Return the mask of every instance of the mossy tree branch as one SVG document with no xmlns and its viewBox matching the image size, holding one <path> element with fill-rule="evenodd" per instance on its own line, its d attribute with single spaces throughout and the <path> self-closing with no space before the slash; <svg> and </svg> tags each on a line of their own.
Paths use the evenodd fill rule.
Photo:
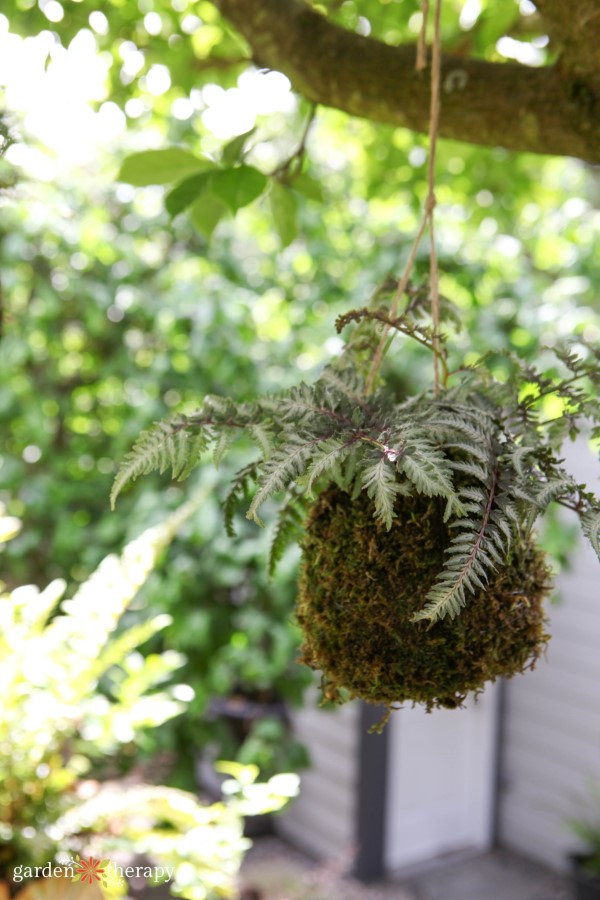
<svg viewBox="0 0 600 900">
<path fill-rule="evenodd" d="M 600 44 L 600 16 L 596 0 L 579 0 L 567 10 L 563 0 L 539 0 L 537 5 L 553 39 L 557 39 L 564 51 L 556 65 L 536 68 L 510 63 L 493 63 L 447 53 L 442 56 L 442 94 L 440 136 L 486 146 L 501 146 L 510 150 L 578 157 L 592 163 L 600 163 L 600 64 L 597 49 Z M 341 28 L 300 0 L 216 0 L 222 12 L 248 42 L 256 64 L 286 73 L 297 91 L 315 103 L 340 109 L 353 115 L 424 132 L 428 131 L 430 90 L 428 74 L 415 72 L 415 45 L 392 46 Z"/>
</svg>

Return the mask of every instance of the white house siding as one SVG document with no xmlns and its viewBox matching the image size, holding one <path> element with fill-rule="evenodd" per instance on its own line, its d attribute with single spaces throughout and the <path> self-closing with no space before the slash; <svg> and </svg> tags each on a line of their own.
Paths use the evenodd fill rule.
<svg viewBox="0 0 600 900">
<path fill-rule="evenodd" d="M 288 811 L 278 819 L 277 827 L 280 834 L 305 851 L 320 859 L 349 859 L 353 850 L 355 834 L 359 749 L 359 704 L 351 703 L 331 711 L 318 708 L 316 697 L 307 700 L 307 708 L 294 714 L 293 719 L 296 737 L 308 746 L 312 764 L 309 770 L 301 774 L 301 792 Z"/>
<path fill-rule="evenodd" d="M 557 583 L 558 604 L 549 608 L 551 638 L 545 660 L 540 661 L 535 671 L 513 679 L 506 684 L 506 703 L 502 733 L 498 819 L 498 836 L 501 843 L 556 868 L 564 867 L 566 854 L 576 841 L 565 826 L 565 819 L 579 812 L 579 798 L 585 796 L 587 783 L 591 778 L 600 781 L 600 567 L 592 549 L 583 541 L 572 559 L 572 572 L 561 574 Z M 569 452 L 566 466 L 593 489 L 597 489 L 598 465 L 582 443 Z"/>
</svg>

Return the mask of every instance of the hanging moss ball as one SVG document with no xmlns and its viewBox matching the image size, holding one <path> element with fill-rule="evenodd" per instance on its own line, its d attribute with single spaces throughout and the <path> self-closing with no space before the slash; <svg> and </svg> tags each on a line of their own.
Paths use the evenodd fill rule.
<svg viewBox="0 0 600 900">
<path fill-rule="evenodd" d="M 397 516 L 390 531 L 374 520 L 372 503 L 363 492 L 355 501 L 343 490 L 332 486 L 318 498 L 308 518 L 303 548 L 297 617 L 303 633 L 302 662 L 323 673 L 323 697 L 340 703 L 345 694 L 388 707 L 410 701 L 427 705 L 427 709 L 460 707 L 470 691 L 480 692 L 487 682 L 532 668 L 545 645 L 543 602 L 550 589 L 550 575 L 543 553 L 528 539 L 513 547 L 510 563 L 491 580 L 486 590 L 472 595 L 459 616 L 431 623 L 427 621 L 412 622 L 410 617 L 425 605 L 425 597 L 442 566 L 444 548 L 449 537 L 435 500 L 419 495 L 398 497 L 396 508 Z"/>
</svg>

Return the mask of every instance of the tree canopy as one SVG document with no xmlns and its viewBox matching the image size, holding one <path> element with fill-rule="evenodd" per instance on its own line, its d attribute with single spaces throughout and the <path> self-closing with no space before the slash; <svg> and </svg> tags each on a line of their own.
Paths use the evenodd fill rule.
<svg viewBox="0 0 600 900">
<path fill-rule="evenodd" d="M 419 0 L 369 0 L 363 2 L 328 0 L 315 5 L 302 0 L 207 0 L 191 5 L 185 0 L 136 3 L 99 0 L 90 13 L 90 4 L 67 0 L 35 5 L 29 0 L 11 0 L 4 8 L 12 26 L 29 33 L 49 28 L 67 44 L 82 28 L 93 28 L 99 44 L 113 56 L 112 93 L 123 98 L 138 74 L 125 58 L 135 50 L 143 54 L 146 62 L 167 66 L 172 84 L 188 92 L 212 79 L 231 84 L 247 63 L 286 73 L 295 89 L 308 100 L 376 121 L 423 131 L 427 128 L 429 83 L 423 72 L 415 72 L 415 45 L 421 17 Z M 443 104 L 440 134 L 449 138 L 510 150 L 572 156 L 596 163 L 600 162 L 600 66 L 597 49 L 600 42 L 600 16 L 596 0 L 577 0 L 572 4 L 552 0 L 494 3 L 489 0 L 446 0 L 442 20 L 444 56 L 442 62 Z M 124 64 L 127 77 L 118 79 L 118 63 Z"/>
</svg>

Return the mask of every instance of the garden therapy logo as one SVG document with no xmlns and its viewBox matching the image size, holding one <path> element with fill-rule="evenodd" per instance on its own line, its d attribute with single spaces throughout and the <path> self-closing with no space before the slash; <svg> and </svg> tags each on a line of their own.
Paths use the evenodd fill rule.
<svg viewBox="0 0 600 900">
<path fill-rule="evenodd" d="M 126 878 L 144 878 L 151 886 L 170 882 L 174 872 L 174 867 L 148 866 L 120 866 L 115 864 L 108 858 L 98 859 L 92 856 L 81 858 L 77 856 L 70 861 L 68 868 L 72 873 L 71 877 L 73 881 L 91 885 L 96 884 L 102 889 L 109 891 L 121 891 L 127 887 Z"/>
<path fill-rule="evenodd" d="M 77 857 L 71 862 L 75 872 L 72 876 L 72 880 L 91 885 L 98 882 L 101 887 L 107 889 L 119 889 L 125 887 L 126 883 L 123 877 L 117 872 L 113 873 L 113 867 L 109 859 L 97 859 L 90 856 L 86 858 Z"/>
<path fill-rule="evenodd" d="M 85 859 L 79 861 L 79 864 L 73 876 L 73 880 L 91 884 L 95 881 L 102 882 L 102 877 L 105 873 L 108 860 L 97 860 L 90 856 L 87 860 Z"/>
</svg>

